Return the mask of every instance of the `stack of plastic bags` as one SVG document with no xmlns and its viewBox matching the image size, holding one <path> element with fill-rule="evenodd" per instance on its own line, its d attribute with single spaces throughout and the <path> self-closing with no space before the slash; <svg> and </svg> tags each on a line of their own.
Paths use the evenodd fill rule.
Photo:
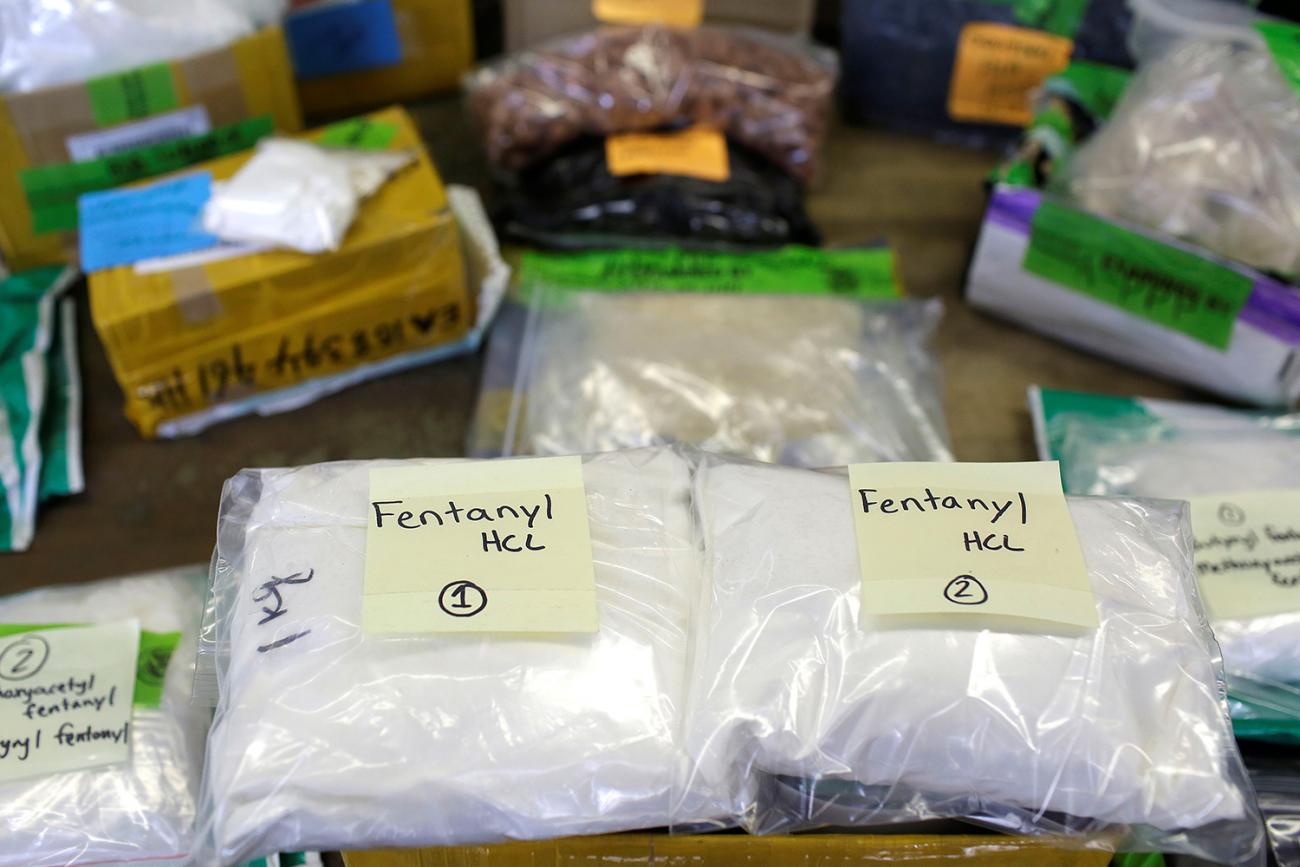
<svg viewBox="0 0 1300 867">
<path fill-rule="evenodd" d="M 223 497 L 203 657 L 214 661 L 220 698 L 209 744 L 202 847 L 224 865 L 278 848 L 452 845 L 653 828 L 741 827 L 756 833 L 828 825 L 864 828 L 928 818 L 961 818 L 1004 831 L 1078 835 L 1076 846 L 1182 852 L 1239 864 L 1261 855 L 1264 836 L 1227 719 L 1218 653 L 1196 594 L 1184 506 L 1128 499 L 1068 500 L 1101 625 L 1080 635 L 946 623 L 922 628 L 864 617 L 849 485 L 843 477 L 659 447 L 582 458 L 598 617 L 595 633 L 542 636 L 517 634 L 401 635 L 361 628 L 373 468 L 428 473 L 447 462 L 356 462 L 243 472 L 228 483 Z"/>
<path fill-rule="evenodd" d="M 76 275 L 73 270 L 50 266 L 13 275 L 0 282 L 0 532 L 0 551 L 23 551 L 32 543 L 38 506 L 50 498 L 80 493 L 84 487 L 81 458 L 81 387 L 77 355 L 75 306 L 72 299 L 63 296 Z"/>
<path fill-rule="evenodd" d="M 1035 389 L 1030 396 L 1042 457 L 1060 460 L 1066 489 L 1079 494 L 1202 499 L 1210 508 L 1196 511 L 1207 524 L 1194 523 L 1199 552 L 1198 573 L 1227 670 L 1235 729 L 1239 736 L 1300 741 L 1300 598 L 1288 603 L 1285 581 L 1300 574 L 1300 541 L 1286 541 L 1287 527 L 1250 504 L 1259 493 L 1300 502 L 1300 415 L 1251 413 L 1170 401 L 1123 398 Z M 1282 602 L 1244 603 L 1255 593 L 1254 583 L 1281 582 Z"/>
<path fill-rule="evenodd" d="M 763 33 L 718 27 L 682 30 L 652 25 L 606 27 L 503 59 L 467 76 L 470 104 L 490 162 L 502 182 L 501 221 L 510 233 L 536 244 L 564 247 L 678 243 L 713 248 L 813 243 L 819 239 L 802 206 L 803 188 L 817 173 L 820 147 L 827 129 L 837 69 L 833 53 Z M 639 133 L 672 133 L 686 138 L 637 140 L 632 163 L 616 156 L 617 138 Z"/>
</svg>

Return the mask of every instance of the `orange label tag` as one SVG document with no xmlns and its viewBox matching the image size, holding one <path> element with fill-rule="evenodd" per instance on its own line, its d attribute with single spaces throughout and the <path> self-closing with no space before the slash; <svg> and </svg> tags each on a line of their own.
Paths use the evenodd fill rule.
<svg viewBox="0 0 1300 867">
<path fill-rule="evenodd" d="M 986 22 L 969 23 L 963 28 L 958 44 L 948 102 L 949 114 L 953 120 L 1027 125 L 1032 119 L 1031 94 L 1049 77 L 1067 67 L 1073 50 L 1073 41 L 1068 38 L 1036 30 Z"/>
<path fill-rule="evenodd" d="M 703 0 L 593 0 L 593 14 L 600 21 L 612 24 L 660 24 L 677 27 L 697 27 L 703 18 Z"/>
<path fill-rule="evenodd" d="M 618 176 L 641 174 L 669 174 L 693 177 L 716 182 L 726 181 L 729 177 L 729 162 L 725 137 L 721 132 L 707 128 L 698 127 L 679 132 L 663 133 L 633 133 L 611 136 L 606 139 L 606 159 L 611 174 Z"/>
</svg>

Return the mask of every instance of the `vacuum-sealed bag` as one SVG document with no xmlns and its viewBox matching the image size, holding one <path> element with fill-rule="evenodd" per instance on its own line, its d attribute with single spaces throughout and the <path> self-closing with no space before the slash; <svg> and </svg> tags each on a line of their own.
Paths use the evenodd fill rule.
<svg viewBox="0 0 1300 867">
<path fill-rule="evenodd" d="M 1260 45 L 1243 45 L 1220 41 L 1192 41 L 1173 46 L 1144 66 L 1134 79 L 1111 119 L 1080 149 L 1058 178 L 1059 189 L 1093 212 L 1154 229 L 1258 269 L 1293 278 L 1300 272 L 1300 96 L 1287 80 L 1274 57 Z"/>
<path fill-rule="evenodd" d="M 758 833 L 821 826 L 862 826 L 956 816 L 1010 832 L 1088 832 L 1123 850 L 1184 852 L 1243 864 L 1262 851 L 1263 833 L 1227 719 L 1219 655 L 1196 594 L 1185 506 L 1169 502 L 1069 498 L 1067 502 L 1096 604 L 1099 627 L 1074 634 L 890 622 L 862 614 L 863 577 L 845 477 L 797 469 L 746 464 L 705 456 L 694 479 L 709 578 L 698 614 L 686 746 L 698 764 L 677 798 L 681 820 L 699 818 L 692 786 L 713 790 L 734 781 L 732 813 Z"/>
<path fill-rule="evenodd" d="M 1042 456 L 1060 460 L 1066 490 L 1082 494 L 1192 499 L 1199 578 L 1235 697 L 1258 707 L 1234 706 L 1234 718 L 1261 721 L 1244 727 L 1266 727 L 1275 735 L 1281 720 L 1290 719 L 1287 729 L 1300 737 L 1300 691 L 1284 685 L 1300 685 L 1300 594 L 1292 588 L 1300 576 L 1300 509 L 1291 525 L 1287 515 L 1274 516 L 1268 499 L 1300 504 L 1300 415 L 1255 413 L 1169 401 L 1110 397 L 1033 389 L 1031 401 Z M 1259 598 L 1275 584 L 1281 592 Z"/>
<path fill-rule="evenodd" d="M 925 346 L 942 310 L 938 302 L 866 301 L 827 295 L 576 291 L 552 287 L 537 290 L 519 365 L 507 447 L 534 454 L 574 454 L 674 443 L 762 460 L 808 466 L 829 466 L 881 460 L 951 460 L 936 363 Z"/>
<path fill-rule="evenodd" d="M 29 665 L 37 666 L 40 645 L 57 641 L 58 625 L 81 626 L 136 620 L 141 631 L 129 728 L 129 748 L 126 761 L 0 781 L 0 865 L 7 867 L 133 863 L 179 863 L 190 855 L 209 713 L 190 704 L 204 569 L 195 567 L 80 585 L 47 588 L 0 599 L 0 703 L 30 702 L 41 705 L 41 741 L 21 747 L 12 728 L 0 733 L 0 755 L 11 761 L 28 749 L 26 761 L 35 762 L 42 751 L 70 749 L 83 726 L 65 730 L 63 723 L 78 706 L 90 700 L 120 702 L 124 699 L 77 677 L 60 684 L 43 684 L 41 669 L 25 676 L 20 666 L 30 650 L 36 652 Z M 49 670 L 59 658 L 51 651 Z"/>
<path fill-rule="evenodd" d="M 680 771 L 679 724 L 685 689 L 690 611 L 698 592 L 699 564 L 689 507 L 689 465 L 669 449 L 586 457 L 581 466 L 594 567 L 598 629 L 595 633 L 557 635 L 471 634 L 401 637 L 363 633 L 361 620 L 372 468 L 391 465 L 419 471 L 428 461 L 323 464 L 288 470 L 248 470 L 229 481 L 223 494 L 213 575 L 210 657 L 217 660 L 220 700 L 209 743 L 206 800 L 210 842 L 223 865 L 277 850 L 457 845 L 643 829 L 665 825 L 674 781 Z"/>
<path fill-rule="evenodd" d="M 470 74 L 467 79 L 471 109 L 480 127 L 487 155 L 494 165 L 511 172 L 526 168 L 582 135 L 598 136 L 695 124 L 714 127 L 805 181 L 815 175 L 820 146 L 826 132 L 837 71 L 833 53 L 757 32 L 711 27 L 681 31 L 659 26 L 601 28 L 511 56 Z"/>
<path fill-rule="evenodd" d="M 789 244 L 818 245 L 821 237 L 804 209 L 802 184 L 762 156 L 731 142 L 727 147 L 727 178 L 716 180 L 667 173 L 624 176 L 611 173 L 604 140 L 584 138 L 562 148 L 557 154 L 521 172 L 516 180 L 501 191 L 501 220 L 507 233 L 525 242 L 556 248 L 617 247 L 674 244 L 694 248 L 777 247 Z"/>
</svg>

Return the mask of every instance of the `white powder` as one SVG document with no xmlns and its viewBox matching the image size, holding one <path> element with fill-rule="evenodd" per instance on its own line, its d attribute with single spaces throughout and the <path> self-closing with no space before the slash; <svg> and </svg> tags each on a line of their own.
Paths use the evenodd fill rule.
<svg viewBox="0 0 1300 867">
<path fill-rule="evenodd" d="M 411 638 L 370 637 L 360 629 L 370 467 L 382 462 L 329 464 L 290 470 L 248 471 L 230 482 L 223 504 L 217 577 L 231 599 L 223 627 L 230 652 L 218 713 L 210 741 L 207 798 L 212 805 L 213 840 L 224 864 L 279 850 L 449 845 L 630 830 L 664 825 L 673 783 L 681 768 L 678 728 L 684 696 L 690 606 L 697 595 L 699 555 L 692 540 L 688 464 L 671 451 L 659 450 L 597 456 L 584 463 L 600 627 L 598 634 L 542 638 L 466 635 Z M 288 613 L 263 627 L 253 595 L 266 580 L 314 570 L 311 582 L 283 588 Z M 307 635 L 272 651 L 258 652 L 259 646 L 309 630 Z"/>
<path fill-rule="evenodd" d="M 149 632 L 185 632 L 168 668 L 160 708 L 135 707 L 132 713 L 130 762 L 0 784 L 0 867 L 20 867 L 166 861 L 187 856 L 191 848 L 208 713 L 190 705 L 197 628 L 201 610 L 202 567 L 88 584 L 44 589 L 0 599 L 0 624 L 102 623 L 134 618 Z"/>
<path fill-rule="evenodd" d="M 828 466 L 880 460 L 951 460 L 936 366 L 925 346 L 941 312 L 937 303 L 864 303 L 848 299 L 814 296 L 568 292 L 562 302 L 541 307 L 524 363 L 528 365 L 522 443 L 524 451 L 540 454 L 576 454 L 675 443 L 693 444 L 710 451 L 803 466 Z"/>
<path fill-rule="evenodd" d="M 1243 430 L 1238 427 L 1183 432 L 1176 439 L 1126 440 L 1104 423 L 1079 423 L 1071 425 L 1064 458 L 1070 488 L 1098 495 L 1128 495 L 1179 499 L 1208 494 L 1300 487 L 1300 438 L 1283 430 L 1271 431 L 1262 422 L 1257 430 Z M 1242 619 L 1214 619 L 1213 628 L 1228 669 L 1258 680 L 1288 683 L 1300 682 L 1300 608 L 1293 612 Z"/>
<path fill-rule="evenodd" d="M 335 150 L 321 147 L 307 142 L 285 139 L 271 139 L 260 142 L 254 156 L 229 180 L 216 186 L 203 214 L 203 229 L 229 243 L 277 244 L 306 253 L 320 253 L 338 249 L 357 214 L 360 202 L 378 190 L 393 174 L 414 160 L 409 152 Z"/>
<path fill-rule="evenodd" d="M 1142 68 L 1108 123 L 1089 140 L 1066 168 L 1062 187 L 1090 210 L 1152 228 L 1263 270 L 1295 276 L 1300 270 L 1300 101 L 1267 50 L 1198 41 L 1179 45 Z"/>
<path fill-rule="evenodd" d="M 695 480 L 712 584 L 700 611 L 687 749 L 700 759 L 693 782 L 715 789 L 741 774 L 732 809 L 754 828 L 827 823 L 874 824 L 943 816 L 973 816 L 1008 831 L 1083 830 L 1131 826 L 1126 844 L 1185 851 L 1236 862 L 1262 843 L 1258 822 L 1249 811 L 1241 761 L 1231 736 L 1211 636 L 1193 597 L 1190 544 L 1183 508 L 1175 504 L 1116 500 L 1069 500 L 1098 605 L 1100 628 L 1080 638 L 972 629 L 911 629 L 861 622 L 858 556 L 845 478 L 800 470 L 706 460 Z M 833 781 L 841 802 L 815 805 L 782 796 L 778 777 Z M 852 808 L 849 781 L 867 787 L 862 803 Z"/>
</svg>

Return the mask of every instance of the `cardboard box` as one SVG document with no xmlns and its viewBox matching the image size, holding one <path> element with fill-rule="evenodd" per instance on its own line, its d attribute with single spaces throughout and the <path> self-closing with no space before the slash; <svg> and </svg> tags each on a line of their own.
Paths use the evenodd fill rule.
<svg viewBox="0 0 1300 867">
<path fill-rule="evenodd" d="M 973 867 L 1105 867 L 1112 855 L 1109 851 L 1054 848 L 1050 839 L 989 835 L 870 835 L 824 834 L 764 837 L 730 834 L 699 836 L 655 834 L 628 834 L 494 845 L 344 853 L 347 867 L 586 867 L 608 866 L 635 867 L 810 867 L 833 864 L 837 867 L 905 863 L 912 867 L 946 867 L 956 862 Z"/>
<path fill-rule="evenodd" d="M 592 13 L 592 0 L 505 0 L 504 23 L 506 51 L 532 47 L 556 37 L 593 28 L 599 24 Z M 807 35 L 811 30 L 816 5 L 815 0 L 705 0 L 705 23 L 757 27 L 779 33 L 793 35 Z"/>
<path fill-rule="evenodd" d="M 474 35 L 470 0 L 363 0 L 329 5 L 307 4 L 296 10 L 284 21 L 295 60 L 304 59 L 317 70 L 338 70 L 329 74 L 299 76 L 298 87 L 304 111 L 309 115 L 349 113 L 459 88 L 461 78 L 474 62 Z M 324 44 L 330 27 L 365 32 L 367 48 L 357 51 L 358 40 L 340 42 L 341 51 Z M 311 20 L 320 15 L 330 16 L 331 22 Z"/>
<path fill-rule="evenodd" d="M 126 414 L 145 436 L 155 436 L 161 424 L 210 412 L 224 405 L 463 338 L 475 322 L 474 303 L 467 286 L 458 230 L 441 182 L 406 111 L 394 108 L 366 117 L 371 129 L 391 134 L 387 148 L 414 150 L 419 158 L 364 202 L 339 251 L 312 256 L 282 249 L 208 262 L 158 273 L 142 273 L 134 266 L 119 266 L 89 275 L 92 318 L 126 398 Z M 244 153 L 200 165 L 218 180 L 232 176 L 251 155 Z"/>
<path fill-rule="evenodd" d="M 0 187 L 0 251 L 11 271 L 75 259 L 77 195 L 84 192 L 106 189 L 179 169 L 190 164 L 250 147 L 257 139 L 273 130 L 296 132 L 303 127 L 282 32 L 272 26 L 229 46 L 185 59 L 148 66 L 83 82 L 0 96 L 0 164 L 6 180 Z"/>
</svg>

